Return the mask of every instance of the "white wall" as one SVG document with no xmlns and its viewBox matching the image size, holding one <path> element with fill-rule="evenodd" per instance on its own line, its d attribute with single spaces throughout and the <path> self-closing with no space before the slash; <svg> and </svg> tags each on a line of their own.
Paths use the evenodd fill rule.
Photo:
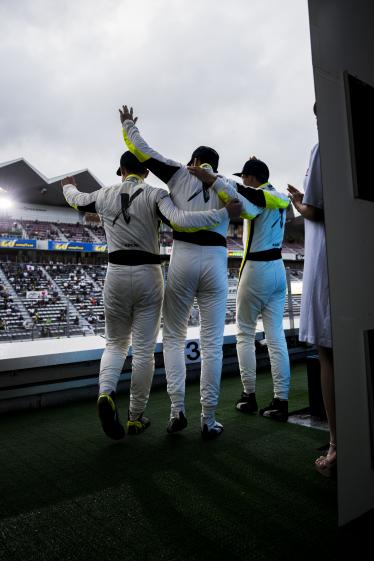
<svg viewBox="0 0 374 561">
<path fill-rule="evenodd" d="M 23 205 L 18 205 L 9 210 L 8 214 L 14 219 L 37 220 L 47 222 L 61 222 L 72 223 L 83 222 L 80 213 L 70 208 L 52 206 L 35 204 L 21 204 Z"/>
<path fill-rule="evenodd" d="M 337 403 L 338 461 L 338 503 L 339 523 L 343 525 L 374 507 L 374 472 L 371 460 L 369 409 L 363 333 L 365 329 L 374 329 L 374 203 L 359 200 L 354 197 L 343 74 L 345 70 L 374 86 L 374 60 L 373 0 L 309 0 L 312 53 L 318 114 L 318 119 L 325 204 L 326 226 L 335 366 L 335 378 Z"/>
</svg>

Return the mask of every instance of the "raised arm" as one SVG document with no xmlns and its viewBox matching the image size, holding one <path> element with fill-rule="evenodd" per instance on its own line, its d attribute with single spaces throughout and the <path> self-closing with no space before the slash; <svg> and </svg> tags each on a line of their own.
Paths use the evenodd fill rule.
<svg viewBox="0 0 374 561">
<path fill-rule="evenodd" d="M 128 150 L 134 154 L 141 163 L 142 163 L 160 179 L 167 184 L 173 176 L 182 166 L 182 164 L 166 158 L 150 147 L 140 134 L 138 129 L 135 124 L 137 120 L 133 115 L 133 110 L 125 105 L 119 110 L 123 131 L 123 136 Z"/>
<path fill-rule="evenodd" d="M 70 206 L 79 211 L 97 213 L 96 202 L 99 190 L 89 193 L 80 192 L 77 188 L 75 178 L 70 176 L 71 177 L 67 177 L 61 181 L 61 185 L 63 189 L 63 193 L 66 200 Z"/>
<path fill-rule="evenodd" d="M 160 219 L 177 231 L 195 231 L 203 229 L 209 229 L 215 227 L 223 220 L 229 218 L 234 219 L 239 217 L 241 209 L 241 205 L 237 201 L 233 201 L 224 208 L 219 210 L 199 211 L 185 211 L 175 206 L 168 193 L 163 190 L 159 190 L 156 201 L 157 209 L 157 213 Z"/>
</svg>

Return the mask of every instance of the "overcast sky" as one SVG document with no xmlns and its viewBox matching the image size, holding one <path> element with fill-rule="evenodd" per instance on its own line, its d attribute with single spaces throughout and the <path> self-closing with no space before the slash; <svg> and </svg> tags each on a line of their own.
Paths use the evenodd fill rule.
<svg viewBox="0 0 374 561">
<path fill-rule="evenodd" d="M 311 148 L 318 138 L 312 109 L 314 95 L 307 7 L 307 0 L 141 0 L 67 0 L 60 2 L 48 0 L 0 0 L 0 61 L 1 69 L 0 162 L 23 157 L 49 178 L 86 167 L 105 184 L 115 183 L 119 156 L 124 149 L 117 108 L 123 103 L 132 104 L 139 119 L 139 129 L 151 145 L 164 155 L 186 163 L 193 148 L 202 144 L 213 146 L 220 154 L 220 171 L 225 174 L 240 170 L 244 161 L 253 154 L 269 163 L 272 183 L 285 190 L 287 182 L 301 186 Z M 151 175 L 148 182 L 157 183 Z"/>
</svg>

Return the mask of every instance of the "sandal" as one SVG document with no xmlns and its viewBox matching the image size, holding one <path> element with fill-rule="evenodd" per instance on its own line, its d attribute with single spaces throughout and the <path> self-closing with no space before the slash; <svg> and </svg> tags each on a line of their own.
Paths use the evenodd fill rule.
<svg viewBox="0 0 374 561">
<path fill-rule="evenodd" d="M 327 458 L 327 454 L 316 459 L 315 464 L 315 469 L 322 475 L 330 478 L 336 475 L 337 462 L 336 453 L 334 459 L 331 460 Z M 336 444 L 331 442 L 329 447 L 336 450 Z"/>
</svg>

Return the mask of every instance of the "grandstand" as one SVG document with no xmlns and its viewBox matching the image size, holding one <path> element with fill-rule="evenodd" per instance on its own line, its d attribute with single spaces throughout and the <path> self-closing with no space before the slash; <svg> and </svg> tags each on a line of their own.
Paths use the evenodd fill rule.
<svg viewBox="0 0 374 561">
<path fill-rule="evenodd" d="M 0 343 L 40 338 L 104 334 L 104 313 L 102 292 L 106 269 L 106 247 L 105 232 L 96 215 L 78 213 L 69 207 L 63 198 L 60 183 L 61 177 L 48 179 L 22 158 L 0 165 L 0 183 L 7 196 L 14 204 L 0 210 Z M 303 247 L 302 221 L 288 212 L 285 243 L 283 253 L 289 274 L 292 297 L 286 301 L 285 317 L 298 315 L 300 306 Z M 243 255 L 243 225 L 239 224 L 230 224 L 228 240 L 229 274 L 229 292 L 226 317 L 226 324 L 234 323 L 236 310 L 236 295 L 240 262 Z M 163 260 L 164 279 L 166 279 L 172 244 L 172 231 L 163 223 L 160 228 L 160 250 Z M 103 185 L 87 170 L 74 173 L 80 189 L 89 192 L 98 189 Z M 196 326 L 200 323 L 198 309 L 196 301 L 190 315 L 190 326 Z"/>
</svg>

